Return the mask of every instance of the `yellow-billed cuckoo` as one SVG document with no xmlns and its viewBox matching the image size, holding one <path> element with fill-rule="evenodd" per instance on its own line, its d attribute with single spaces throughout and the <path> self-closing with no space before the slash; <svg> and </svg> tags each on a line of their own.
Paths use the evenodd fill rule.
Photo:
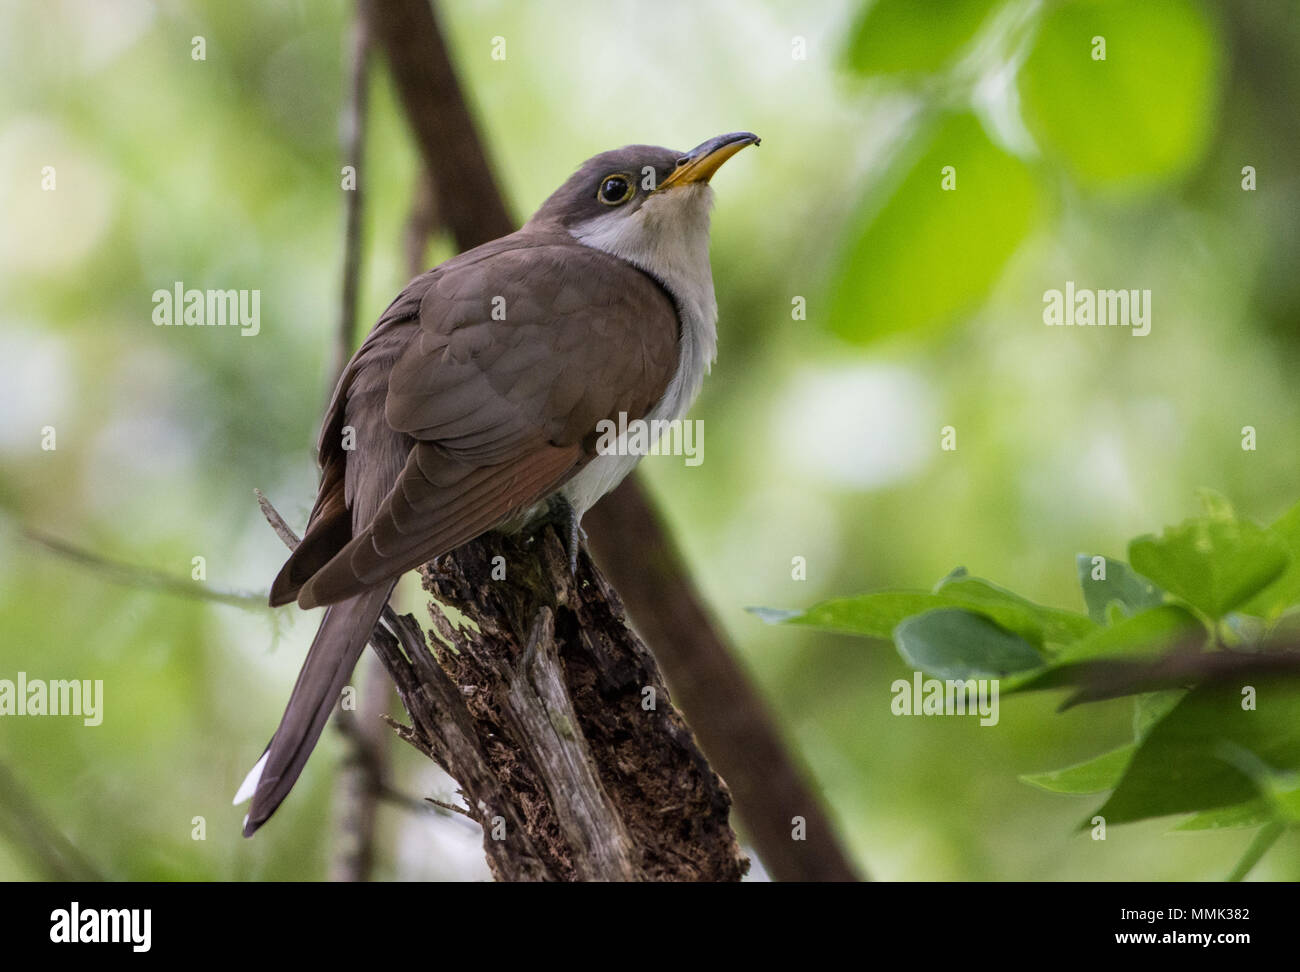
<svg viewBox="0 0 1300 972">
<path fill-rule="evenodd" d="M 727 159 L 759 138 L 744 132 L 718 136 L 686 153 L 641 144 L 599 154 L 582 165 L 519 231 L 461 254 L 414 279 L 382 316 L 340 377 L 317 444 L 322 479 L 305 535 L 274 581 L 269 603 L 328 607 L 272 741 L 241 787 L 235 803 L 252 798 L 243 833 L 250 837 L 293 788 L 400 575 L 496 528 L 518 529 L 562 499 L 573 522 L 631 471 L 638 456 L 597 453 L 597 424 L 607 419 L 680 419 L 694 400 L 715 354 L 717 313 L 709 259 L 710 177 Z"/>
</svg>

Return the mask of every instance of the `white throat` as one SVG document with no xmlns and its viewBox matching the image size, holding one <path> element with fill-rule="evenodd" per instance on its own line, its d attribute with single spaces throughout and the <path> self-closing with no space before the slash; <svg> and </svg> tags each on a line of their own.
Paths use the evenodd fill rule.
<svg viewBox="0 0 1300 972">
<path fill-rule="evenodd" d="M 673 384 L 689 371 L 682 413 L 691 405 L 715 357 L 717 309 L 709 257 L 709 235 L 712 189 L 706 184 L 692 184 L 650 196 L 639 209 L 620 219 L 599 218 L 572 228 L 571 233 L 579 242 L 630 262 L 656 278 L 675 299 L 682 324 L 681 366 Z"/>
<path fill-rule="evenodd" d="M 646 420 L 681 419 L 694 403 L 717 352 L 717 308 L 709 257 L 709 231 L 712 191 L 706 183 L 677 187 L 649 197 L 637 210 L 617 219 L 604 217 L 579 224 L 570 231 L 579 242 L 625 260 L 656 278 L 675 300 L 681 324 L 680 363 L 661 400 L 647 413 Z M 599 456 L 563 488 L 565 495 L 579 515 L 620 482 L 636 464 L 636 456 Z"/>
</svg>

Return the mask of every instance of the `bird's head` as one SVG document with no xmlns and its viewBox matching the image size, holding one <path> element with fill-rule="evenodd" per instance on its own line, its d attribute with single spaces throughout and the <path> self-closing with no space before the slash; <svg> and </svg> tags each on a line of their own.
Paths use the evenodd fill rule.
<svg viewBox="0 0 1300 972">
<path fill-rule="evenodd" d="M 708 181 L 724 162 L 748 145 L 760 143 L 758 137 L 745 131 L 716 136 L 686 153 L 656 146 L 634 145 L 602 153 L 586 161 L 537 211 L 530 223 L 558 225 L 584 243 L 652 270 L 684 251 L 697 249 L 702 241 L 707 256 L 708 218 L 713 195 Z"/>
</svg>

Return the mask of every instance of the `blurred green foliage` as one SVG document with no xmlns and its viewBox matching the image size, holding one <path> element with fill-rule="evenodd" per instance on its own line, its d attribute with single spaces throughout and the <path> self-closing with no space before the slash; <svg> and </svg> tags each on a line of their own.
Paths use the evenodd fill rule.
<svg viewBox="0 0 1300 972">
<path fill-rule="evenodd" d="M 1086 187 L 1095 188 L 1171 179 L 1185 174 L 1199 161 L 1213 127 L 1220 84 L 1219 54 L 1207 12 L 1192 0 L 1167 0 L 1138 4 L 1116 0 L 1089 0 L 1053 6 L 1044 16 L 1031 52 L 1018 75 L 1025 122 L 1044 155 Z M 1090 51 L 1087 58 L 1077 56 L 1085 39 Z M 1104 51 L 1105 61 L 1094 60 Z"/>
<path fill-rule="evenodd" d="M 1261 826 L 1265 844 L 1253 843 L 1233 874 L 1246 874 L 1266 847 L 1299 822 L 1295 793 L 1300 787 L 1300 646 L 1291 632 L 1300 609 L 1280 580 L 1300 559 L 1293 525 L 1300 514 L 1299 502 L 1270 530 L 1237 517 L 1223 497 L 1205 493 L 1206 514 L 1155 535 L 1140 536 L 1128 546 L 1132 566 L 1106 557 L 1077 556 L 1079 582 L 1091 619 L 1039 607 L 1004 589 L 979 581 L 980 598 L 947 601 L 951 587 L 973 583 L 961 569 L 941 581 L 929 597 L 954 606 L 935 607 L 925 594 L 893 590 L 823 602 L 803 611 L 757 610 L 759 615 L 779 624 L 802 624 L 873 639 L 891 637 L 902 660 L 952 687 L 967 679 L 1006 679 L 1011 692 L 1071 687 L 1076 690 L 1067 703 L 1135 696 L 1134 742 L 1085 762 L 1053 772 L 1024 775 L 1025 782 L 1059 794 L 1114 790 L 1090 823 L 1108 825 L 1195 811 L 1190 829 Z M 1247 604 L 1263 609 L 1257 617 L 1238 609 Z M 1288 658 L 1292 668 L 1279 674 L 1277 662 Z M 1052 627 L 1033 622 L 1054 615 Z M 1177 670 L 1163 670 L 1177 658 Z"/>
<path fill-rule="evenodd" d="M 875 211 L 876 199 L 868 195 L 856 216 L 863 227 L 844 248 L 829 313 L 837 334 L 855 341 L 871 340 L 892 332 L 921 330 L 951 324 L 980 305 L 1001 270 L 1034 225 L 1040 208 L 1040 192 L 1028 166 L 993 144 L 973 115 L 960 113 L 931 121 L 927 147 L 895 187 L 889 187 L 888 200 Z M 941 189 L 949 168 L 953 190 Z"/>
<path fill-rule="evenodd" d="M 1133 743 L 1132 702 L 1104 702 L 1056 715 L 1054 692 L 1024 693 L 992 729 L 955 719 L 895 719 L 887 687 L 907 670 L 898 657 L 810 627 L 760 625 L 745 604 L 808 605 L 850 590 L 921 591 L 959 562 L 1018 587 L 1000 610 L 1027 644 L 1054 645 L 1038 606 L 1078 603 L 1068 559 L 1189 516 L 1198 485 L 1232 497 L 1245 521 L 1276 522 L 1295 497 L 1298 340 L 1300 21 L 1290 0 L 1203 2 L 780 3 L 675 5 L 662 17 L 629 0 L 551 4 L 441 4 L 447 34 L 513 211 L 522 219 L 586 156 L 632 141 L 686 147 L 720 131 L 755 130 L 764 142 L 718 174 L 712 257 L 720 310 L 720 356 L 694 414 L 709 425 L 707 460 L 697 468 L 657 456 L 642 465 L 707 595 L 821 788 L 851 850 L 876 877 L 900 879 L 1219 878 L 1242 856 L 1251 835 L 1225 826 L 1175 838 L 1161 820 L 1115 828 L 1102 843 L 1073 834 L 1085 805 L 1015 781 Z M 314 492 L 312 448 L 331 366 L 343 224 L 337 125 L 345 84 L 346 3 L 62 0 L 0 10 L 0 359 L 7 367 L 0 393 L 0 676 L 103 678 L 106 714 L 99 728 L 64 719 L 0 718 L 0 758 L 54 824 L 104 873 L 120 878 L 267 879 L 324 877 L 331 844 L 331 788 L 342 746 L 329 731 L 293 797 L 255 841 L 242 841 L 231 795 L 277 720 L 316 617 L 231 607 L 121 585 L 23 540 L 19 525 L 39 527 L 104 556 L 189 578 L 193 556 L 206 556 L 209 587 L 263 591 L 284 553 L 251 499 L 257 485 L 300 527 Z M 367 148 L 362 321 L 372 321 L 407 280 L 401 241 L 419 171 L 380 58 L 375 59 Z M 475 836 L 453 822 L 383 808 L 380 877 L 485 878 Z M 262 290 L 262 332 L 153 327 L 149 295 L 180 280 L 188 286 Z M 1151 289 L 1153 330 L 1044 327 L 1042 295 L 1065 285 Z M 453 786 L 422 758 L 394 749 L 402 790 L 452 800 Z M 41 878 L 40 857 L 0 836 L 0 877 Z M 1253 874 L 1295 880 L 1297 839 L 1289 832 Z M 939 608 L 995 598 L 984 581 L 949 590 Z M 1298 589 L 1294 565 L 1254 598 Z M 426 251 L 430 265 L 453 252 L 441 233 Z M 41 191 L 42 167 L 57 169 L 58 190 Z M 1112 611 L 1068 624 L 1118 625 Z M 940 449 L 942 427 L 956 428 L 957 450 Z M 207 60 L 191 60 L 193 36 L 206 37 Z M 507 60 L 490 58 L 494 36 L 507 37 Z M 57 429 L 57 450 L 40 448 L 43 427 Z M 1258 448 L 1242 450 L 1242 427 L 1257 429 Z M 1096 35 L 1107 36 L 1106 61 L 1092 60 Z M 956 191 L 943 190 L 943 165 L 956 168 Z M 792 577 L 792 557 L 806 558 L 806 581 Z"/>
<path fill-rule="evenodd" d="M 867 76 L 905 75 L 915 76 L 938 71 L 946 67 L 970 40 L 992 10 L 1000 5 L 994 0 L 951 0 L 945 3 L 910 3 L 906 0 L 877 0 L 861 5 L 861 13 L 849 36 L 846 53 L 846 64 L 857 73 Z"/>
</svg>

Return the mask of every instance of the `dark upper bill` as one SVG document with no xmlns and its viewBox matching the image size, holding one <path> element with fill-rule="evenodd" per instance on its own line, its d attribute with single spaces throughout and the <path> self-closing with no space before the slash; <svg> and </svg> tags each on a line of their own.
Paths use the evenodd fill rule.
<svg viewBox="0 0 1300 972">
<path fill-rule="evenodd" d="M 746 146 L 760 144 L 760 137 L 748 132 L 736 132 L 717 136 L 706 141 L 680 158 L 675 169 L 658 186 L 659 190 L 692 183 L 707 183 L 720 166 Z"/>
</svg>

